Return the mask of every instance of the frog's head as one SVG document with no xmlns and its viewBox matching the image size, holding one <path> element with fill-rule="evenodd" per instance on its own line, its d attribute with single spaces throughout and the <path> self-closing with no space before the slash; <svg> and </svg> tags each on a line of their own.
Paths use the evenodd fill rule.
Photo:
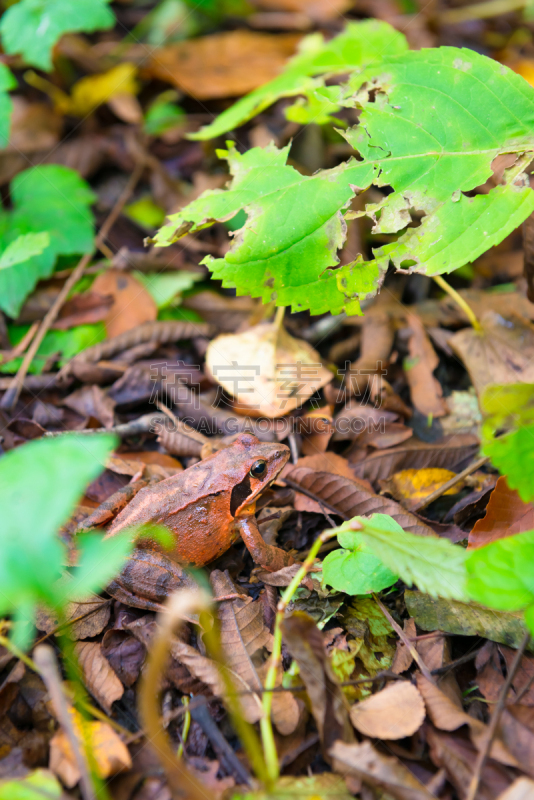
<svg viewBox="0 0 534 800">
<path fill-rule="evenodd" d="M 231 446 L 235 454 L 235 461 L 239 463 L 238 478 L 232 490 L 231 499 L 231 512 L 233 516 L 239 515 L 245 507 L 253 503 L 265 488 L 275 479 L 289 459 L 290 451 L 288 447 L 282 444 L 261 442 L 255 435 L 244 433 L 239 435 Z"/>
</svg>

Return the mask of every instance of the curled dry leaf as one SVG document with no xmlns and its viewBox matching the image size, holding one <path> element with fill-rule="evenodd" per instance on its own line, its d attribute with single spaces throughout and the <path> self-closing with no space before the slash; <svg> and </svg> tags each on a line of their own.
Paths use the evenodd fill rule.
<svg viewBox="0 0 534 800">
<path fill-rule="evenodd" d="M 220 602 L 218 610 L 221 643 L 226 659 L 226 665 L 234 673 L 240 676 L 250 689 L 262 690 L 267 665 L 258 661 L 259 653 L 264 647 L 272 649 L 272 636 L 263 621 L 263 606 L 260 600 L 245 599 L 236 599 Z M 292 694 L 288 692 L 279 694 L 275 701 L 273 696 L 272 716 L 276 726 L 284 736 L 293 732 L 298 724 L 299 716 L 298 705 Z M 239 591 L 231 580 L 228 574 L 213 569 L 210 579 L 215 596 L 225 596 Z M 280 673 L 278 685 L 282 677 Z"/>
<path fill-rule="evenodd" d="M 372 405 L 365 405 L 350 399 L 349 401 L 339 412 L 335 418 L 334 424 L 335 428 L 334 441 L 357 438 L 365 432 L 379 431 L 382 424 L 386 425 L 398 421 L 399 417 L 397 413 L 380 408 L 376 408 Z"/>
<path fill-rule="evenodd" d="M 409 359 L 404 365 L 406 378 L 409 384 L 411 397 L 413 404 L 418 411 L 425 416 L 441 417 L 447 413 L 447 408 L 444 400 L 441 386 L 433 374 L 434 370 L 438 367 L 439 360 L 429 339 L 420 318 L 414 314 L 408 314 L 407 321 L 411 331 L 409 342 Z"/>
<path fill-rule="evenodd" d="M 165 423 L 159 423 L 154 427 L 157 434 L 157 441 L 170 453 L 184 457 L 200 457 L 203 446 L 209 442 L 208 438 L 183 421 L 177 419 L 170 430 Z"/>
<path fill-rule="evenodd" d="M 470 327 L 456 333 L 450 340 L 450 346 L 463 362 L 479 396 L 486 387 L 492 384 L 534 383 L 534 329 L 530 323 L 514 314 L 506 319 L 495 311 L 487 311 L 480 320 L 482 328 L 480 332 Z"/>
<path fill-rule="evenodd" d="M 363 460 L 352 464 L 356 476 L 367 479 L 374 482 L 380 479 L 387 479 L 392 474 L 402 469 L 415 468 L 443 468 L 459 471 L 467 464 L 477 451 L 479 446 L 479 439 L 475 434 L 463 433 L 444 437 L 432 443 L 426 443 L 414 437 L 403 444 L 393 448 L 371 452 Z"/>
<path fill-rule="evenodd" d="M 117 773 L 131 768 L 132 762 L 127 748 L 118 735 L 107 723 L 93 721 L 85 723 L 97 772 L 103 780 Z M 50 768 L 62 781 L 69 789 L 78 783 L 80 776 L 75 757 L 69 740 L 63 730 L 59 730 L 52 738 L 50 742 Z M 70 709 L 71 717 L 74 730 L 79 744 L 79 748 L 83 751 L 84 736 L 82 730 L 82 719 L 76 710 Z"/>
<path fill-rule="evenodd" d="M 206 367 L 213 379 L 235 398 L 237 406 L 243 411 L 271 418 L 282 416 L 299 407 L 311 396 L 333 379 L 333 374 L 323 367 L 319 354 L 306 342 L 293 338 L 284 328 L 273 323 L 261 323 L 241 333 L 220 335 L 211 341 L 206 352 Z"/>
<path fill-rule="evenodd" d="M 394 501 L 378 495 L 357 483 L 342 477 L 323 472 L 316 472 L 310 469 L 302 467 L 289 471 L 287 478 L 311 492 L 336 509 L 348 519 L 357 516 L 368 516 L 375 513 L 389 514 L 405 530 L 417 535 L 428 536 L 435 536 L 433 530 L 416 517 L 408 512 Z"/>
<path fill-rule="evenodd" d="M 510 489 L 504 476 L 500 476 L 497 481 L 495 488 L 491 494 L 484 518 L 476 522 L 468 538 L 468 549 L 480 547 L 504 537 L 534 529 L 534 504 L 523 502 L 515 490 Z"/>
<path fill-rule="evenodd" d="M 422 696 L 416 687 L 408 681 L 399 680 L 351 707 L 350 714 L 351 722 L 358 731 L 368 737 L 389 740 L 400 739 L 414 734 L 421 726 L 425 717 L 425 707 Z"/>
<path fill-rule="evenodd" d="M 131 275 L 124 271 L 109 269 L 97 276 L 92 287 L 93 291 L 103 295 L 112 295 L 114 302 L 104 322 L 108 336 L 113 337 L 135 328 L 143 323 L 155 321 L 157 317 L 157 304 L 145 287 Z"/>
<path fill-rule="evenodd" d="M 106 711 L 111 714 L 112 703 L 121 698 L 124 692 L 124 687 L 102 652 L 101 645 L 96 642 L 79 642 L 74 648 L 83 672 L 85 685 L 89 691 Z"/>
<path fill-rule="evenodd" d="M 469 715 L 460 707 L 443 691 L 418 672 L 416 676 L 418 688 L 424 700 L 428 714 L 434 725 L 441 730 L 450 731 L 455 730 L 465 724 L 469 727 L 471 738 L 475 746 L 480 749 L 484 746 L 487 734 L 487 726 L 481 721 Z M 505 765 L 518 767 L 519 765 L 515 757 L 509 751 L 500 739 L 496 738 L 492 744 L 490 756 L 494 759 Z"/>
<path fill-rule="evenodd" d="M 295 52 L 300 36 L 289 34 L 270 35 L 251 32 L 245 28 L 198 38 L 178 43 L 156 50 L 147 70 L 150 75 L 167 83 L 172 82 L 179 89 L 199 100 L 238 96 L 246 93 L 276 77 L 288 58 Z"/>
<path fill-rule="evenodd" d="M 382 790 L 398 800 L 435 800 L 435 796 L 428 791 L 424 785 L 397 758 L 385 756 L 374 749 L 370 742 L 366 741 L 361 744 L 347 744 L 341 741 L 336 741 L 329 751 L 334 763 L 334 768 L 342 774 L 354 775 L 373 788 Z"/>
<path fill-rule="evenodd" d="M 329 659 L 326 654 L 322 635 L 312 618 L 303 612 L 296 612 L 282 621 L 283 638 L 290 653 L 297 662 L 302 680 L 306 687 L 312 711 L 318 730 L 324 752 L 327 757 L 330 746 L 338 739 L 348 742 L 355 741 L 349 718 L 347 702 L 338 684 Z"/>
</svg>

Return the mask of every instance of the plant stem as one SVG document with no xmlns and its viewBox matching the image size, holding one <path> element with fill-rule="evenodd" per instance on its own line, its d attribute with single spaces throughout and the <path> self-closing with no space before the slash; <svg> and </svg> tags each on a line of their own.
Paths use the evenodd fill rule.
<svg viewBox="0 0 534 800">
<path fill-rule="evenodd" d="M 482 19 L 509 13 L 524 8 L 526 4 L 526 0 L 487 0 L 486 2 L 482 2 L 458 8 L 450 9 L 438 15 L 439 24 L 455 24 L 476 19 Z"/>
<path fill-rule="evenodd" d="M 471 325 L 477 332 L 481 332 L 482 328 L 476 316 L 471 308 L 461 295 L 440 275 L 431 276 L 436 282 L 454 301 L 466 315 Z"/>
<path fill-rule="evenodd" d="M 275 314 L 274 325 L 275 327 L 279 329 L 283 326 L 282 325 L 285 313 L 285 307 L 283 306 L 278 308 L 277 309 Z"/>
<path fill-rule="evenodd" d="M 273 637 L 273 646 L 265 682 L 263 698 L 263 705 L 264 715 L 260 722 L 260 727 L 265 759 L 270 780 L 274 784 L 279 778 L 279 764 L 271 721 L 272 691 L 275 687 L 278 668 L 280 663 L 282 642 L 281 624 L 286 610 L 301 582 L 306 576 L 313 566 L 315 558 L 322 544 L 337 535 L 334 531 L 325 531 L 315 541 L 301 567 L 283 594 L 277 606 Z"/>
</svg>

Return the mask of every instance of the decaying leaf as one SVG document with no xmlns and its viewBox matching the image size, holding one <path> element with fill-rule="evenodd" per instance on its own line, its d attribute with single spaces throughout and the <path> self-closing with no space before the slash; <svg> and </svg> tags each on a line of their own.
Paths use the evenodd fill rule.
<svg viewBox="0 0 534 800">
<path fill-rule="evenodd" d="M 388 514 L 405 530 L 418 535 L 427 536 L 436 536 L 431 528 L 426 525 L 416 517 L 406 511 L 397 502 L 375 494 L 354 481 L 329 473 L 319 472 L 303 467 L 297 467 L 289 472 L 287 478 L 313 493 L 332 507 L 337 509 L 349 519 L 355 516 L 368 516 L 374 513 Z"/>
<path fill-rule="evenodd" d="M 74 648 L 84 675 L 85 683 L 89 691 L 108 713 L 111 713 L 112 703 L 121 698 L 124 692 L 124 687 L 102 652 L 100 643 L 95 642 L 79 642 Z"/>
<path fill-rule="evenodd" d="M 114 337 L 133 329 L 142 324 L 156 320 L 157 316 L 157 307 L 155 301 L 145 287 L 134 277 L 124 271 L 109 269 L 97 276 L 92 286 L 93 290 L 103 295 L 111 295 L 114 301 L 105 321 L 108 337 Z"/>
<path fill-rule="evenodd" d="M 381 755 L 367 740 L 361 744 L 347 744 L 338 740 L 329 751 L 334 763 L 335 769 L 342 774 L 353 774 L 366 784 L 389 794 L 398 800 L 435 800 L 434 796 L 425 787 L 397 758 Z"/>
<path fill-rule="evenodd" d="M 479 396 L 487 386 L 494 384 L 502 385 L 520 383 L 534 383 L 534 329 L 528 321 L 515 315 L 506 319 L 496 312 L 487 311 L 480 320 L 482 328 L 480 332 L 470 327 L 458 332 L 450 340 L 450 345 L 466 366 L 473 384 Z"/>
<path fill-rule="evenodd" d="M 425 416 L 440 417 L 444 416 L 447 412 L 441 386 L 433 374 L 439 363 L 439 360 L 421 322 L 420 318 L 414 314 L 409 314 L 407 320 L 411 333 L 409 341 L 409 359 L 404 365 L 406 377 L 409 385 L 412 402 L 419 412 Z"/>
<path fill-rule="evenodd" d="M 437 468 L 422 469 L 407 469 L 393 474 L 390 479 L 380 482 L 381 487 L 391 493 L 395 499 L 401 502 L 408 508 L 412 508 L 456 475 L 453 471 Z M 461 482 L 443 494 L 454 494 L 462 488 Z"/>
<path fill-rule="evenodd" d="M 68 635 L 77 640 L 95 637 L 104 630 L 110 618 L 111 608 L 109 601 L 105 601 L 95 595 L 94 602 L 89 600 L 82 603 L 70 603 L 65 610 L 65 618 L 70 623 L 66 631 Z M 42 610 L 38 612 L 36 622 L 37 628 L 49 634 L 56 630 L 59 624 L 58 619 L 46 611 Z"/>
<path fill-rule="evenodd" d="M 427 631 L 441 630 L 447 632 L 467 636 L 482 636 L 490 640 L 518 647 L 524 637 L 525 629 L 522 612 L 508 612 L 489 609 L 476 603 L 468 603 L 442 598 L 434 598 L 421 592 L 405 590 L 405 600 L 408 611 L 418 626 Z"/>
<path fill-rule="evenodd" d="M 333 379 L 333 374 L 323 367 L 319 354 L 306 342 L 293 338 L 283 327 L 273 323 L 262 323 L 241 333 L 219 335 L 209 343 L 206 358 L 206 366 L 213 378 L 233 396 L 239 409 L 272 418 L 287 414 L 300 406 L 313 394 Z"/>
<path fill-rule="evenodd" d="M 284 65 L 287 58 L 293 54 L 301 37 L 294 34 L 283 34 L 271 35 L 253 32 L 246 29 L 231 31 L 181 42 L 159 49 L 154 54 L 147 70 L 153 77 L 175 84 L 178 88 L 199 100 L 242 95 L 273 79 Z"/>
<path fill-rule="evenodd" d="M 351 707 L 350 714 L 351 721 L 358 731 L 368 737 L 389 740 L 400 739 L 414 734 L 423 723 L 425 715 L 425 706 L 420 693 L 416 687 L 408 681 L 397 681 Z"/>
<path fill-rule="evenodd" d="M 299 671 L 307 692 L 324 751 L 326 755 L 332 744 L 339 739 L 346 742 L 354 742 L 354 735 L 349 721 L 348 706 L 336 679 L 325 651 L 322 635 L 312 618 L 302 612 L 297 612 L 285 618 L 282 624 L 282 634 L 287 647 L 299 666 Z"/>
<path fill-rule="evenodd" d="M 504 537 L 534 529 L 534 504 L 523 502 L 515 490 L 510 489 L 504 476 L 500 476 L 497 481 L 495 488 L 491 494 L 484 518 L 476 522 L 468 538 L 468 549 L 483 546 Z"/>
<path fill-rule="evenodd" d="M 99 776 L 105 779 L 121 771 L 131 768 L 132 762 L 127 748 L 118 735 L 107 723 L 95 721 L 84 722 L 92 747 L 92 753 Z M 53 737 L 50 743 L 50 769 L 57 774 L 65 785 L 70 788 L 78 783 L 80 776 L 75 757 L 69 740 L 64 731 L 60 729 Z M 83 743 L 82 722 L 78 712 L 71 708 L 71 719 L 79 743 L 79 747 L 83 752 Z"/>
<path fill-rule="evenodd" d="M 459 471 L 466 465 L 477 451 L 479 446 L 479 439 L 477 435 L 469 433 L 461 433 L 445 437 L 432 443 L 427 443 L 413 437 L 403 444 L 393 448 L 371 452 L 362 460 L 353 464 L 354 473 L 359 477 L 368 479 L 372 482 L 382 479 L 387 479 L 391 474 L 404 469 L 438 468 Z"/>
</svg>

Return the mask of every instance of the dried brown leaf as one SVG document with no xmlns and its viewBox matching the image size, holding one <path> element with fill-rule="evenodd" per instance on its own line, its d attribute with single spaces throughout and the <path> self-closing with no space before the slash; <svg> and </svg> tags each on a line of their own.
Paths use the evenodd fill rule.
<svg viewBox="0 0 534 800">
<path fill-rule="evenodd" d="M 357 477 L 364 478 L 374 482 L 380 479 L 388 479 L 390 475 L 403 469 L 414 468 L 441 468 L 458 471 L 465 466 L 477 451 L 479 446 L 479 440 L 476 435 L 469 433 L 463 433 L 444 437 L 432 443 L 426 443 L 413 437 L 404 444 L 393 448 L 371 452 L 362 460 L 353 464 L 353 468 Z"/>
<path fill-rule="evenodd" d="M 463 362 L 476 390 L 479 396 L 486 386 L 494 384 L 534 383 L 534 329 L 532 324 L 514 314 L 505 319 L 500 312 L 489 311 L 484 314 L 480 321 L 482 328 L 480 332 L 470 327 L 458 332 L 449 341 L 450 346 Z"/>
<path fill-rule="evenodd" d="M 495 488 L 491 494 L 484 518 L 476 522 L 468 538 L 468 549 L 480 547 L 504 537 L 534 529 L 534 504 L 523 502 L 515 490 L 510 489 L 504 476 L 500 476 L 497 481 Z"/>
<path fill-rule="evenodd" d="M 348 742 L 354 741 L 354 735 L 350 724 L 347 702 L 339 686 L 324 647 L 323 637 L 312 618 L 303 612 L 296 612 L 282 621 L 282 632 L 285 643 L 292 656 L 297 662 L 302 680 L 306 688 L 324 752 L 326 758 L 332 744 L 339 739 Z"/>
<path fill-rule="evenodd" d="M 329 751 L 337 771 L 345 775 L 348 767 L 349 774 L 361 779 L 365 783 L 373 788 L 382 790 L 398 800 L 435 800 L 434 796 L 425 787 L 397 758 L 385 756 L 374 749 L 370 742 L 366 741 L 361 744 L 347 744 L 338 740 Z"/>
<path fill-rule="evenodd" d="M 240 96 L 276 77 L 288 58 L 295 52 L 300 36 L 289 34 L 270 35 L 251 32 L 245 28 L 230 32 L 220 33 L 174 44 L 157 50 L 152 59 L 147 70 L 151 76 L 172 84 L 198 100 Z"/>
<path fill-rule="evenodd" d="M 416 687 L 408 681 L 396 681 L 377 693 L 352 706 L 350 712 L 350 718 L 352 723 L 359 732 L 369 737 L 388 740 L 399 739 L 413 735 L 421 726 L 425 717 L 425 707 L 422 696 Z"/>
<path fill-rule="evenodd" d="M 155 321 L 157 317 L 157 306 L 153 298 L 145 287 L 133 276 L 123 271 L 109 269 L 97 276 L 92 286 L 93 291 L 103 295 L 111 295 L 113 299 L 113 304 L 104 322 L 109 337 L 117 336 L 147 322 Z"/>
<path fill-rule="evenodd" d="M 208 437 L 196 430 L 186 423 L 180 420 L 176 420 L 170 431 L 165 424 L 158 424 L 154 427 L 158 437 L 158 442 L 170 453 L 184 457 L 200 457 L 203 446 L 210 441 Z"/>
<path fill-rule="evenodd" d="M 75 647 L 75 651 L 82 669 L 86 686 L 89 691 L 106 711 L 111 714 L 112 703 L 121 698 L 124 692 L 124 687 L 102 652 L 101 645 L 95 642 L 79 642 Z"/>
<path fill-rule="evenodd" d="M 290 480 L 316 495 L 343 514 L 348 519 L 357 516 L 368 516 L 375 513 L 381 513 L 388 514 L 406 530 L 417 535 L 430 536 L 435 536 L 433 530 L 416 517 L 408 512 L 394 501 L 376 494 L 357 483 L 342 477 L 323 472 L 316 472 L 307 468 L 297 467 L 290 472 L 287 476 Z"/>
<path fill-rule="evenodd" d="M 63 402 L 64 405 L 72 409 L 78 413 L 83 417 L 93 417 L 99 421 L 103 426 L 108 428 L 113 426 L 114 422 L 114 414 L 115 402 L 98 386 L 94 384 L 84 386 L 69 395 Z"/>
<path fill-rule="evenodd" d="M 406 378 L 409 384 L 411 397 L 413 404 L 418 411 L 425 416 L 441 417 L 447 413 L 447 408 L 443 398 L 443 394 L 441 386 L 433 374 L 439 363 L 439 360 L 427 335 L 419 317 L 414 314 L 407 314 L 407 321 L 412 333 L 409 342 L 409 360 L 404 366 Z"/>
<path fill-rule="evenodd" d="M 88 601 L 81 603 L 70 603 L 67 607 L 65 615 L 69 625 L 67 629 L 68 635 L 76 640 L 80 640 L 95 637 L 103 631 L 109 621 L 111 612 L 111 603 L 96 596 L 94 602 Z M 59 623 L 58 619 L 44 610 L 39 610 L 36 616 L 36 622 L 37 628 L 49 634 L 56 630 Z"/>
<path fill-rule="evenodd" d="M 392 666 L 391 671 L 397 674 L 400 674 L 408 669 L 414 660 L 408 648 L 403 641 L 399 639 L 396 646 L 396 650 Z M 411 618 L 404 621 L 404 632 L 408 638 L 413 638 L 417 635 L 415 621 Z"/>
</svg>

